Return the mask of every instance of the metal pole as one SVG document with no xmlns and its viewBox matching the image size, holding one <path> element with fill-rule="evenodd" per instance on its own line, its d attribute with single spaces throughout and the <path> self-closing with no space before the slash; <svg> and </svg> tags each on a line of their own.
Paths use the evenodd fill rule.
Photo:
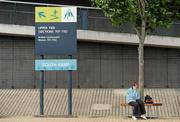
<svg viewBox="0 0 180 122">
<path fill-rule="evenodd" d="M 72 70 L 69 70 L 68 73 L 68 115 L 72 115 Z M 69 58 L 72 59 L 72 55 L 69 55 Z"/>
<path fill-rule="evenodd" d="M 44 78 L 45 80 L 44 75 L 44 71 L 41 71 L 40 74 L 40 115 L 44 115 Z M 41 58 L 44 59 L 44 55 L 41 55 Z"/>
</svg>

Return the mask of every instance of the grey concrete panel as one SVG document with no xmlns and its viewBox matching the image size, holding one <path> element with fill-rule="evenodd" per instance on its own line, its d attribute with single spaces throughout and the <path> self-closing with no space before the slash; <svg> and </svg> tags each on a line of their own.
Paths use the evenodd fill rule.
<svg viewBox="0 0 180 122">
<path fill-rule="evenodd" d="M 169 59 L 168 62 L 168 87 L 173 88 L 180 88 L 180 59 Z"/>
<path fill-rule="evenodd" d="M 123 71 L 122 60 L 101 60 L 101 80 L 102 88 L 121 88 L 123 85 L 123 75 L 122 77 L 123 73 L 122 73 Z"/>
<path fill-rule="evenodd" d="M 119 88 L 123 86 L 123 76 L 122 55 L 122 46 L 113 44 L 101 44 L 101 48 L 100 46 L 101 52 L 101 58 L 100 56 L 101 63 L 101 67 L 100 71 L 101 75 L 101 83 L 103 88 Z"/>
<path fill-rule="evenodd" d="M 13 41 L 11 41 L 11 38 L 9 38 L 5 39 L 5 37 L 1 37 L 0 40 L 0 59 L 4 60 L 7 59 L 8 60 L 12 60 L 13 58 Z M 7 40 L 9 41 L 6 41 Z"/>
<path fill-rule="evenodd" d="M 138 82 L 138 63 L 137 59 L 124 59 L 123 62 L 123 80 L 124 86 L 125 88 L 130 87 L 131 83 L 134 82 Z"/>
<path fill-rule="evenodd" d="M 33 12 L 35 12 L 35 5 L 31 5 L 31 6 L 27 4 L 16 4 L 16 10 L 19 11 Z"/>
<path fill-rule="evenodd" d="M 145 86 L 152 87 L 167 87 L 167 50 L 162 48 L 163 49 L 153 48 L 147 48 L 145 54 L 146 52 L 145 61 Z"/>
<path fill-rule="evenodd" d="M 0 60 L 0 88 L 11 88 L 12 86 L 13 77 L 12 79 L 13 76 L 12 64 L 13 65 L 11 60 Z"/>
<path fill-rule="evenodd" d="M 12 17 L 13 19 L 13 13 L 9 11 L 4 11 L 6 12 L 0 12 L 0 23 L 8 24 L 12 24 L 13 22 Z"/>
<path fill-rule="evenodd" d="M 40 88 L 40 72 L 36 72 L 35 70 L 35 73 L 34 80 L 35 78 L 34 83 L 34 88 Z"/>
<path fill-rule="evenodd" d="M 56 75 L 56 71 L 45 71 L 45 87 L 48 88 L 55 88 L 56 86 L 56 78 L 57 80 Z"/>
<path fill-rule="evenodd" d="M 15 60 L 13 64 L 14 65 L 13 68 L 13 82 L 14 88 L 33 88 L 34 86 L 34 69 L 33 71 L 34 67 L 34 60 Z"/>
<path fill-rule="evenodd" d="M 88 88 L 101 87 L 100 78 L 100 51 L 99 44 L 93 43 L 87 43 L 85 44 L 79 44 L 81 45 L 79 57 L 79 76 L 79 83 L 81 88 Z"/>
<path fill-rule="evenodd" d="M 123 46 L 123 83 L 125 88 L 126 88 L 130 86 L 132 82 L 137 82 L 138 80 L 138 53 L 137 46 Z"/>
<path fill-rule="evenodd" d="M 123 87 L 128 88 L 131 82 L 138 81 L 138 53 L 137 46 L 131 46 L 119 44 L 99 43 L 82 42 L 78 42 L 78 53 L 72 58 L 78 59 L 78 70 L 73 72 L 73 88 L 96 88 L 100 87 L 105 88 L 119 88 Z M 10 37 L 2 36 L 0 39 L 0 88 L 11 88 L 12 86 L 15 88 L 39 88 L 40 78 L 39 72 L 34 72 L 34 39 L 30 38 Z M 180 88 L 180 69 L 180 49 L 174 49 L 145 47 L 145 86 L 149 88 L 156 87 L 163 88 L 161 87 Z M 68 71 L 54 71 L 52 72 L 45 72 L 45 88 L 67 88 L 68 78 Z M 69 57 L 65 56 L 45 56 L 45 59 L 65 59 Z M 36 55 L 36 59 L 40 59 L 40 57 Z"/>
<path fill-rule="evenodd" d="M 100 60 L 92 59 L 80 59 L 79 74 L 79 83 L 81 88 L 94 88 L 94 87 L 96 88 L 101 86 L 100 79 Z"/>
<path fill-rule="evenodd" d="M 1 9 L 4 10 L 14 10 L 15 4 L 10 3 L 0 2 Z"/>
<path fill-rule="evenodd" d="M 169 49 L 168 52 L 168 87 L 173 88 L 180 88 L 180 50 L 176 49 Z"/>
<path fill-rule="evenodd" d="M 18 12 L 14 13 L 13 17 L 14 15 L 14 19 L 12 20 L 14 24 L 21 25 L 30 25 L 28 26 L 33 25 L 34 25 L 35 21 L 34 23 L 35 17 L 34 13 L 22 12 L 16 11 Z"/>
<path fill-rule="evenodd" d="M 15 40 L 13 54 L 14 52 L 14 59 L 19 60 L 19 59 L 22 60 L 34 60 L 34 42 L 31 40 L 29 40 L 25 38 L 21 39 L 23 38 L 19 39 L 17 39 Z"/>
<path fill-rule="evenodd" d="M 68 86 L 68 71 L 58 71 L 57 74 L 57 83 L 56 83 L 58 88 L 67 88 Z"/>
</svg>

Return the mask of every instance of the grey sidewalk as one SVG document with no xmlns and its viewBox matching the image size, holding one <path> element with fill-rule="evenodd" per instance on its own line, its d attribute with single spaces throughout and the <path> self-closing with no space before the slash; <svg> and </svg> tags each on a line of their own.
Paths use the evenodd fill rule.
<svg viewBox="0 0 180 122">
<path fill-rule="evenodd" d="M 73 115 L 91 117 L 103 116 L 104 117 L 115 117 L 124 116 L 125 110 L 122 106 L 121 108 L 119 103 L 124 101 L 124 97 L 127 89 L 73 89 Z M 0 89 L 0 116 L 5 117 L 30 116 L 39 115 L 39 89 L 16 89 L 12 90 L 4 89 Z M 154 98 L 156 102 L 162 102 L 163 106 L 158 109 L 160 117 L 180 117 L 180 89 L 145 89 L 145 94 L 148 94 Z M 45 115 L 67 115 L 67 89 L 45 89 Z M 150 112 L 150 116 L 154 116 L 156 109 L 153 107 Z M 128 111 L 132 111 L 130 107 L 129 107 Z M 93 108 L 97 108 L 98 110 L 94 109 Z M 98 109 L 98 104 L 100 106 Z"/>
<path fill-rule="evenodd" d="M 19 118 L 2 118 L 1 117 L 0 122 L 133 122 L 135 121 L 130 118 L 81 118 L 83 117 L 77 118 L 41 118 L 25 117 L 21 117 Z M 180 118 L 161 118 L 159 119 L 143 120 L 139 120 L 137 121 L 144 122 L 180 122 Z"/>
</svg>

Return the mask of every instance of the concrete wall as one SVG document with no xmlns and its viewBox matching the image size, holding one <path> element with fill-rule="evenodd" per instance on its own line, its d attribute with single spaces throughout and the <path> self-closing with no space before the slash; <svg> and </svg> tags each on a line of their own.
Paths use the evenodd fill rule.
<svg viewBox="0 0 180 122">
<path fill-rule="evenodd" d="M 78 40 L 96 42 L 104 42 L 111 43 L 128 44 L 137 45 L 138 43 L 138 37 L 134 34 L 121 33 L 105 32 L 96 31 L 84 30 L 77 30 L 77 38 Z M 0 35 L 12 35 L 17 36 L 34 37 L 35 35 L 35 30 L 34 26 L 28 26 L 16 25 L 0 24 Z M 162 47 L 166 47 L 179 48 L 180 46 L 180 38 L 178 37 L 159 36 L 154 36 L 150 35 L 152 36 L 147 36 L 145 43 L 145 45 L 152 46 Z"/>
<path fill-rule="evenodd" d="M 82 41 L 78 41 L 78 53 L 72 57 L 78 59 L 78 70 L 73 72 L 73 88 L 98 88 L 100 87 L 105 88 L 119 88 L 128 87 L 131 82 L 138 80 L 138 71 L 137 46 L 124 44 L 96 43 Z M 34 62 L 35 58 L 34 53 L 34 38 L 21 37 L 9 36 L 2 36 L 1 34 L 0 39 L 0 88 L 39 88 L 39 72 L 35 73 L 34 68 Z M 163 88 L 167 87 L 176 88 L 180 88 L 180 49 L 162 48 L 156 47 L 145 47 L 145 87 L 158 87 Z M 58 71 L 53 71 L 51 72 L 46 72 L 45 75 L 46 82 L 45 83 L 46 88 L 67 88 L 67 72 Z M 46 59 L 62 59 L 67 58 L 67 56 L 45 56 Z M 41 57 L 36 57 L 37 59 Z"/>
</svg>

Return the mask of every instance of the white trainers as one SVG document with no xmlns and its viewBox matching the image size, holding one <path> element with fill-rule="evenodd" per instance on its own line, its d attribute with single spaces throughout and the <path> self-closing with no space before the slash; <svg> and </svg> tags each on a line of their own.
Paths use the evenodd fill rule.
<svg viewBox="0 0 180 122">
<path fill-rule="evenodd" d="M 145 115 L 141 115 L 140 117 L 146 120 L 147 119 Z"/>
<path fill-rule="evenodd" d="M 136 120 L 138 119 L 134 116 L 132 116 L 133 121 L 134 120 Z"/>
</svg>

